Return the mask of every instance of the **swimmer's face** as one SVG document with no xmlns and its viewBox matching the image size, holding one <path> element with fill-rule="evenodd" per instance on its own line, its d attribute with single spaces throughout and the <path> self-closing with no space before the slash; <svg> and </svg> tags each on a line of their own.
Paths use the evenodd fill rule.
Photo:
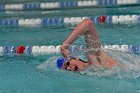
<svg viewBox="0 0 140 93">
<path fill-rule="evenodd" d="M 84 69 L 85 68 L 85 64 L 84 66 L 85 62 L 84 64 L 81 60 L 77 59 L 73 58 L 75 59 L 71 59 L 70 61 L 67 61 L 63 64 L 62 69 L 63 69 L 71 71 L 79 71 Z"/>
</svg>

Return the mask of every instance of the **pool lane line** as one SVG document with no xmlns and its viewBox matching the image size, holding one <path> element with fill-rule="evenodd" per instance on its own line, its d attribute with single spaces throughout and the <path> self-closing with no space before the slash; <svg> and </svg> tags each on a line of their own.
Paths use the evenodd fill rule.
<svg viewBox="0 0 140 93">
<path fill-rule="evenodd" d="M 13 4 L 0 4 L 0 11 L 13 10 L 30 10 L 45 9 L 63 9 L 72 8 L 87 7 L 94 7 L 109 6 L 117 6 L 119 7 L 121 5 L 138 5 L 140 4 L 140 0 L 85 0 L 83 1 L 75 1 L 59 2 L 35 2 L 19 3 L 20 2 Z"/>
<path fill-rule="evenodd" d="M 58 26 L 69 25 L 67 24 L 75 25 L 79 23 L 86 18 L 88 18 L 93 21 L 94 24 L 140 24 L 140 15 L 102 15 L 98 16 L 94 16 L 78 17 L 62 17 L 46 18 L 41 18 L 23 19 L 25 18 L 21 19 L 14 19 L 12 18 L 0 19 L 0 26 L 49 26 L 47 27 L 51 26 L 55 27 Z"/>
<path fill-rule="evenodd" d="M 59 54 L 60 52 L 61 45 L 53 46 L 55 45 L 47 45 L 49 46 L 44 45 L 42 46 L 0 46 L 0 54 L 1 56 L 6 55 L 15 55 L 19 54 L 32 55 L 42 55 L 49 54 L 47 55 L 52 54 Z M 101 49 L 105 51 L 117 51 L 131 53 L 136 54 L 140 54 L 140 45 L 102 45 L 102 48 Z M 71 45 L 69 48 L 70 52 L 72 53 L 80 51 L 82 52 L 86 52 L 86 48 L 85 45 Z M 96 48 L 95 50 L 97 50 Z"/>
</svg>

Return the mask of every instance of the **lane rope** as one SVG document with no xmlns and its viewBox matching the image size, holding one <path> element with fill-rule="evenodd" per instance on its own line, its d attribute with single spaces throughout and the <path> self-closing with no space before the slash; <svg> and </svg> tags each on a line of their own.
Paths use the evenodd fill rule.
<svg viewBox="0 0 140 93">
<path fill-rule="evenodd" d="M 11 10 L 29 10 L 44 9 L 59 9 L 68 8 L 83 7 L 87 7 L 91 6 L 89 7 L 98 6 L 109 6 L 124 5 L 129 5 L 140 4 L 140 0 L 88 0 L 88 1 L 86 0 L 84 1 L 76 1 L 60 2 L 31 2 L 25 3 L 9 4 L 1 4 L 0 7 L 0 11 Z"/>
<path fill-rule="evenodd" d="M 53 54 L 59 54 L 60 52 L 61 45 L 56 45 L 58 46 L 51 45 L 47 46 L 43 45 L 45 46 L 0 46 L 0 54 L 1 56 L 8 55 L 15 55 L 19 54 L 32 55 L 38 55 Z M 116 51 L 131 53 L 136 54 L 140 54 L 140 45 L 103 45 L 102 48 L 102 50 L 107 51 L 107 50 Z M 80 51 L 81 53 L 83 50 L 83 53 L 86 49 L 85 45 L 71 45 L 69 48 L 70 52 L 72 53 Z"/>
<path fill-rule="evenodd" d="M 106 24 L 139 24 L 140 22 L 140 15 L 103 15 L 99 16 L 95 16 L 79 17 L 63 17 L 57 18 L 59 17 L 53 18 L 44 18 L 28 19 L 9 19 L 11 18 L 4 19 L 0 19 L 0 25 L 7 26 L 30 26 L 28 25 L 33 26 L 41 25 L 45 26 L 43 25 L 48 26 L 61 26 L 67 24 L 77 24 L 79 23 L 86 18 L 88 18 L 92 20 L 94 24 L 101 24 L 99 23 Z"/>
</svg>

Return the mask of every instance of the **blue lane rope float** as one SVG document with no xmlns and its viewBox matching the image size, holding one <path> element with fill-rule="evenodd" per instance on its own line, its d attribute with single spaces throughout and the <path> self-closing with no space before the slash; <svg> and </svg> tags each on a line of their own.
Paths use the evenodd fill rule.
<svg viewBox="0 0 140 93">
<path fill-rule="evenodd" d="M 140 0 L 87 0 L 89 1 L 85 0 L 87 1 L 76 1 L 60 2 L 31 2 L 20 4 L 22 3 L 18 4 L 1 4 L 0 7 L 0 11 L 9 10 L 26 10 L 41 9 L 58 9 L 67 8 L 82 7 L 87 7 L 91 6 L 89 7 L 98 6 L 96 7 L 101 6 L 110 6 L 123 5 L 127 5 L 140 4 Z"/>
<path fill-rule="evenodd" d="M 140 15 L 103 15 L 99 16 L 95 16 L 81 17 L 65 17 L 57 18 L 59 17 L 53 18 L 44 18 L 28 19 L 9 19 L 11 18 L 7 19 L 0 19 L 0 25 L 8 26 L 12 26 L 14 25 L 19 26 L 23 26 L 26 25 L 24 26 L 28 25 L 27 26 L 31 25 L 35 26 L 33 25 L 38 25 L 53 26 L 61 26 L 65 24 L 77 24 L 79 23 L 86 18 L 88 18 L 92 20 L 94 24 L 98 24 L 102 23 L 107 24 L 139 24 L 140 22 Z"/>
<path fill-rule="evenodd" d="M 19 22 L 18 21 L 20 20 L 16 19 L 0 19 L 0 25 L 7 25 L 5 26 L 10 25 L 8 26 L 14 25 L 18 25 Z"/>
<path fill-rule="evenodd" d="M 31 10 L 36 9 L 40 9 L 40 3 L 38 2 L 34 2 L 30 3 L 25 3 L 23 6 L 24 11 L 25 10 L 29 10 L 30 9 Z"/>
<path fill-rule="evenodd" d="M 31 55 L 38 55 L 51 54 L 60 53 L 60 51 L 61 45 L 56 46 L 52 45 L 48 46 L 0 46 L 0 54 L 1 56 L 8 55 L 16 55 L 20 53 L 20 54 Z M 140 54 L 140 45 L 104 45 L 103 47 L 102 45 L 102 50 L 106 51 L 108 50 L 113 51 L 128 52 L 126 53 Z M 70 52 L 73 53 L 79 51 L 83 51 L 87 48 L 83 45 L 71 45 L 69 48 Z"/>
</svg>

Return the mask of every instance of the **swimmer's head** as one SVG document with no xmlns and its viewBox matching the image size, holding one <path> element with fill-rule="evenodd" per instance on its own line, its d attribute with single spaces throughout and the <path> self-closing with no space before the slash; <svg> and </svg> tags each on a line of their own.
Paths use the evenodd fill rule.
<svg viewBox="0 0 140 93">
<path fill-rule="evenodd" d="M 60 70 L 61 69 L 63 65 L 66 60 L 64 57 L 60 57 L 61 58 L 58 58 L 57 62 L 57 66 Z"/>
<path fill-rule="evenodd" d="M 83 62 L 81 59 L 72 57 L 69 61 L 65 58 L 63 57 L 59 57 L 61 58 L 58 58 L 57 62 L 57 66 L 59 69 L 63 69 L 71 71 L 78 71 L 83 70 L 86 66 L 87 68 L 87 63 Z"/>
<path fill-rule="evenodd" d="M 59 57 L 61 58 L 58 58 L 57 62 L 57 66 L 60 70 L 61 69 L 63 65 L 67 60 L 67 59 L 63 57 Z M 71 60 L 73 58 L 75 58 L 71 56 Z"/>
</svg>

